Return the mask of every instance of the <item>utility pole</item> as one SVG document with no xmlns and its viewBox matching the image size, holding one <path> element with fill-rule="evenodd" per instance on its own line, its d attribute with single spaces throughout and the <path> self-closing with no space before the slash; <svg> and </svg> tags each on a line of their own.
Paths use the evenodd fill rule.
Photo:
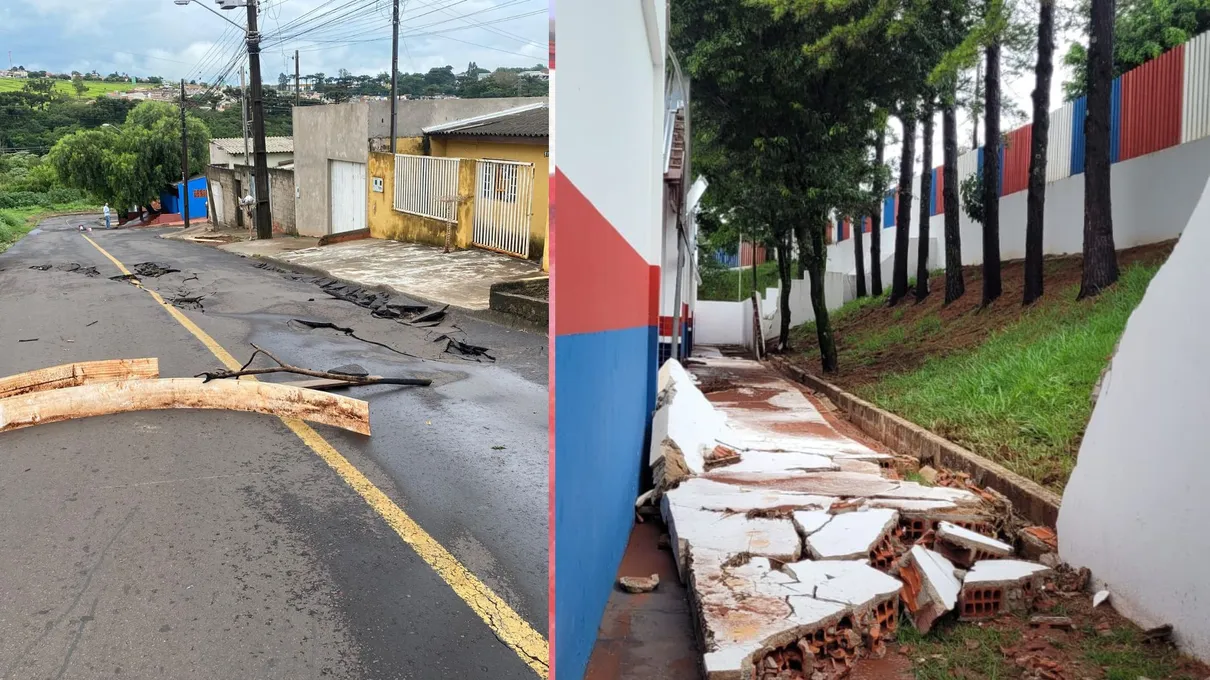
<svg viewBox="0 0 1210 680">
<path fill-rule="evenodd" d="M 242 67 L 240 71 L 241 85 L 241 92 L 242 124 L 244 147 L 244 159 L 246 168 L 251 164 L 249 145 L 249 131 L 248 108 L 247 88 L 245 80 L 245 73 Z"/>
<path fill-rule="evenodd" d="M 398 48 L 399 8 L 399 0 L 393 0 L 392 43 L 391 87 L 390 92 L 391 101 L 390 116 L 390 151 L 392 155 L 396 153 L 397 117 L 397 95 Z"/>
<path fill-rule="evenodd" d="M 269 192 L 267 168 L 267 158 L 264 123 L 262 82 L 259 56 L 260 52 L 260 36 L 257 29 L 257 11 L 256 0 L 247 0 L 247 40 L 252 94 L 252 117 L 254 141 L 255 167 L 254 183 L 256 206 L 255 224 L 258 239 L 272 239 L 271 216 L 269 210 Z"/>
<path fill-rule="evenodd" d="M 190 224 L 189 211 L 189 190 L 188 183 L 189 177 L 188 142 L 187 138 L 185 80 L 181 78 L 180 87 L 180 94 L 181 98 L 180 105 L 182 148 L 182 186 L 180 195 L 182 207 L 182 213 L 185 230 L 189 228 Z"/>
<path fill-rule="evenodd" d="M 300 87 L 299 83 L 300 77 L 299 52 L 297 49 L 294 56 L 295 70 L 295 90 L 296 88 L 295 106 L 298 106 L 300 102 Z"/>
</svg>

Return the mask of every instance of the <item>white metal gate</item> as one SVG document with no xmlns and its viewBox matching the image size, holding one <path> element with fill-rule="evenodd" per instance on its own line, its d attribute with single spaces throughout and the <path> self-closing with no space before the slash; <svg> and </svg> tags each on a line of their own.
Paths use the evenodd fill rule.
<svg viewBox="0 0 1210 680">
<path fill-rule="evenodd" d="M 530 230 L 533 208 L 534 164 L 521 162 L 478 160 L 476 170 L 476 194 L 474 204 L 473 245 L 526 258 L 529 258 Z"/>
<path fill-rule="evenodd" d="M 210 188 L 210 202 L 213 212 L 213 223 L 217 225 L 224 225 L 224 193 L 222 185 L 217 182 L 213 182 Z"/>
<path fill-rule="evenodd" d="M 357 230 L 366 228 L 366 164 L 333 160 L 330 163 L 330 200 L 331 234 Z"/>
</svg>

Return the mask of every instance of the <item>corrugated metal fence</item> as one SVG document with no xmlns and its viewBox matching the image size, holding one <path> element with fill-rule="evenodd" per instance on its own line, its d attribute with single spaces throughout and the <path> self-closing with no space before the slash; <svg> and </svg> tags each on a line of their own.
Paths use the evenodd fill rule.
<svg viewBox="0 0 1210 680">
<path fill-rule="evenodd" d="M 1205 33 L 1124 74 L 1112 82 L 1110 117 L 1110 163 L 1118 163 L 1210 136 L 1210 33 Z M 1085 120 L 1087 112 L 1087 97 L 1066 103 L 1051 113 L 1047 155 L 1047 182 L 1054 182 L 1083 172 L 1085 165 Z M 1026 190 L 1028 185 L 1032 123 L 1006 133 L 1006 144 L 1001 150 L 1001 197 Z M 982 168 L 984 149 L 980 147 L 960 155 L 957 164 L 959 184 Z M 933 189 L 929 198 L 931 216 L 944 213 L 942 166 L 932 169 Z M 883 228 L 894 227 L 898 203 L 896 190 L 892 188 L 883 202 Z M 851 230 L 838 227 L 833 231 L 840 240 L 851 237 Z M 913 190 L 918 191 L 921 179 L 918 175 L 913 181 Z"/>
</svg>

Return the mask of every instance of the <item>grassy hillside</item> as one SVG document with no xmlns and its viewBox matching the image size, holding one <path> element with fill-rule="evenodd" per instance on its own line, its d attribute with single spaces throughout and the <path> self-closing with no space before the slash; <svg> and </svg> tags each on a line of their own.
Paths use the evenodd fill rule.
<svg viewBox="0 0 1210 680">
<path fill-rule="evenodd" d="M 84 98 L 94 98 L 108 92 L 134 89 L 128 81 L 118 83 L 97 81 L 84 81 L 87 88 Z M 27 81 L 23 79 L 0 78 L 0 92 L 21 90 Z M 74 98 L 76 93 L 70 80 L 56 80 L 56 91 Z M 149 89 L 155 87 L 145 84 L 139 84 L 136 89 Z"/>
<path fill-rule="evenodd" d="M 1082 263 L 1078 256 L 1047 260 L 1044 299 L 1026 310 L 1020 306 L 1023 266 L 1020 261 L 1003 264 L 1004 295 L 986 309 L 979 307 L 981 279 L 978 267 L 965 269 L 967 294 L 951 306 L 942 306 L 944 279 L 940 273 L 931 279 L 932 294 L 920 305 L 910 300 L 888 309 L 884 299 L 857 299 L 833 315 L 841 372 L 830 380 L 850 391 L 1056 491 L 1061 491 L 1070 475 L 1092 409 L 1091 393 L 1123 330 L 1128 318 L 1173 246 L 1171 242 L 1119 252 L 1122 277 L 1110 290 L 1091 300 L 1076 301 Z M 792 362 L 818 375 L 819 355 L 812 323 L 792 330 Z"/>
</svg>

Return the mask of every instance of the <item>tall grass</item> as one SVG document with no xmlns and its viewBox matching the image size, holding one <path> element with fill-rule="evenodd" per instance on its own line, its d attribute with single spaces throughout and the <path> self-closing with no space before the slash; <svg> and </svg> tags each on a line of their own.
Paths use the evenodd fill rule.
<svg viewBox="0 0 1210 680">
<path fill-rule="evenodd" d="M 2 253 L 24 236 L 42 219 L 47 216 L 59 213 L 84 211 L 98 209 L 95 205 L 82 201 L 58 204 L 50 206 L 31 206 L 18 208 L 0 209 L 0 253 Z"/>
<path fill-rule="evenodd" d="M 1020 320 L 995 333 L 975 349 L 929 360 L 915 370 L 893 375 L 856 389 L 860 395 L 889 410 L 957 442 L 1055 490 L 1061 490 L 1072 470 L 1082 434 L 1091 414 L 1091 391 L 1134 309 L 1139 303 L 1159 265 L 1134 265 L 1126 268 L 1117 284 L 1094 299 L 1076 302 L 1077 286 L 1050 294 L 1058 298 L 1050 304 L 1026 311 Z"/>
</svg>

